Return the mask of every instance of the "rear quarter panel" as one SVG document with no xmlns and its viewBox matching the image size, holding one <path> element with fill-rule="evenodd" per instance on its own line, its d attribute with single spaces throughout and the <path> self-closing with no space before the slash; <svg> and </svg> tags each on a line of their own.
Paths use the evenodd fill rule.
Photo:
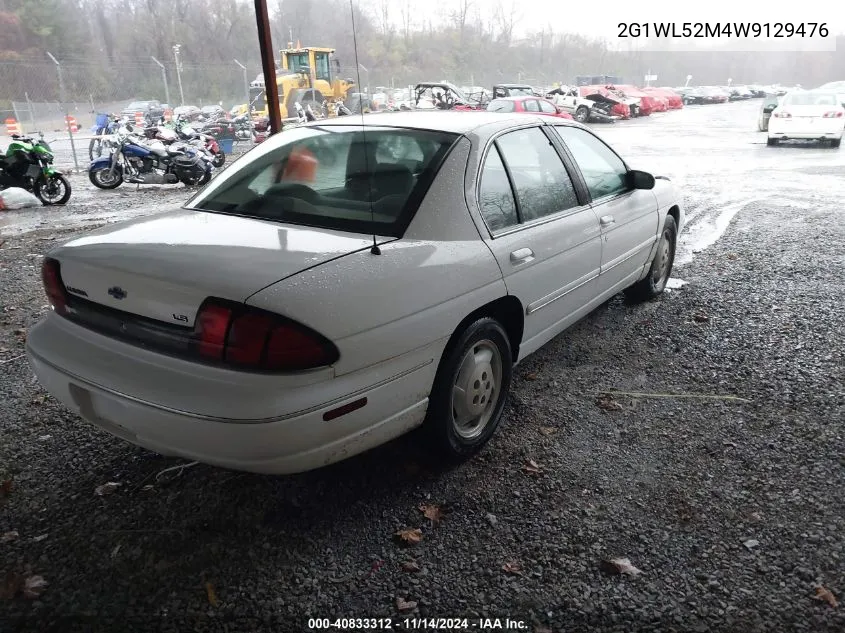
<svg viewBox="0 0 845 633">
<path fill-rule="evenodd" d="M 463 137 L 452 150 L 403 237 L 380 246 L 381 254 L 376 256 L 368 250 L 354 253 L 306 271 L 268 287 L 249 298 L 246 303 L 282 314 L 305 324 L 333 340 L 340 350 L 340 359 L 334 368 L 338 376 L 427 347 L 431 350 L 431 360 L 438 361 L 446 342 L 463 319 L 477 308 L 507 294 L 500 270 L 490 251 L 482 241 L 468 211 L 464 191 L 464 181 L 471 143 Z"/>
</svg>

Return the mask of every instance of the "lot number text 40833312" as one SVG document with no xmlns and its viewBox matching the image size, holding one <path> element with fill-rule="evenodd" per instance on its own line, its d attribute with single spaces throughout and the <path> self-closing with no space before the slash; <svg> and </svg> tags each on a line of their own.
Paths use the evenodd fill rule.
<svg viewBox="0 0 845 633">
<path fill-rule="evenodd" d="M 647 38 L 651 37 L 662 38 L 810 38 L 818 37 L 826 38 L 830 35 L 827 23 L 811 22 L 792 23 L 788 22 L 736 22 L 714 23 L 692 22 L 677 23 L 673 22 L 636 22 L 626 23 L 618 23 L 618 38 Z"/>
</svg>

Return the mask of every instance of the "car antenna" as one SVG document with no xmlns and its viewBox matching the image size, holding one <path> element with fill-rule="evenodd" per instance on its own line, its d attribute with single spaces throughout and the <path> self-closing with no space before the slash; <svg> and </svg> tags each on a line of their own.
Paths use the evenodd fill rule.
<svg viewBox="0 0 845 633">
<path fill-rule="evenodd" d="M 370 250 L 371 254 L 376 255 L 381 255 L 381 251 L 378 245 L 375 230 L 375 222 L 373 205 L 372 186 L 369 161 L 369 150 L 367 145 L 365 128 L 364 123 L 364 105 L 362 102 L 360 115 L 361 117 L 362 133 L 366 178 L 371 216 L 371 221 L 373 228 L 373 244 Z M 356 68 L 357 85 L 360 89 L 361 84 L 360 73 L 360 65 L 358 59 L 357 32 L 355 26 L 354 9 L 354 1 L 350 0 L 351 21 L 353 40 L 354 53 Z"/>
</svg>

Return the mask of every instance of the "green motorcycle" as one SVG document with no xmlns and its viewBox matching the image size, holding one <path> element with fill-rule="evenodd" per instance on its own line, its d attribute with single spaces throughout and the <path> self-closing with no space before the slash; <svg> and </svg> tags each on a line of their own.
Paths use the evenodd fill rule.
<svg viewBox="0 0 845 633">
<path fill-rule="evenodd" d="M 38 141 L 29 136 L 12 135 L 12 140 L 5 154 L 0 155 L 0 190 L 12 187 L 19 187 L 31 192 L 42 201 L 43 205 L 64 205 L 71 197 L 71 187 L 67 178 L 51 166 L 54 160 L 54 156 L 48 144 L 40 133 Z"/>
</svg>

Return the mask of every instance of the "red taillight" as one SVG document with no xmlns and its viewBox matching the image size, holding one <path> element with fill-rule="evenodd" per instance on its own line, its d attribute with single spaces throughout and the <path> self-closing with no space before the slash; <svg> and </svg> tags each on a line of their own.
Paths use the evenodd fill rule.
<svg viewBox="0 0 845 633">
<path fill-rule="evenodd" d="M 196 337 L 199 353 L 206 358 L 222 361 L 226 364 L 246 368 L 270 371 L 300 371 L 333 364 L 339 357 L 336 347 L 329 341 L 317 333 L 302 325 L 270 312 L 220 300 L 212 299 L 205 302 L 197 315 Z"/>
<path fill-rule="evenodd" d="M 215 304 L 207 303 L 201 309 L 197 316 L 198 351 L 203 357 L 222 361 L 226 338 L 232 313 L 231 309 Z"/>
<path fill-rule="evenodd" d="M 825 118 L 839 118 L 843 117 L 843 110 L 840 110 L 836 111 L 831 111 L 827 112 L 822 116 Z"/>
<path fill-rule="evenodd" d="M 62 314 L 66 313 L 67 299 L 67 293 L 61 278 L 60 265 L 58 261 L 49 257 L 44 259 L 42 266 L 42 278 L 46 294 L 52 307 L 57 313 Z"/>
</svg>

